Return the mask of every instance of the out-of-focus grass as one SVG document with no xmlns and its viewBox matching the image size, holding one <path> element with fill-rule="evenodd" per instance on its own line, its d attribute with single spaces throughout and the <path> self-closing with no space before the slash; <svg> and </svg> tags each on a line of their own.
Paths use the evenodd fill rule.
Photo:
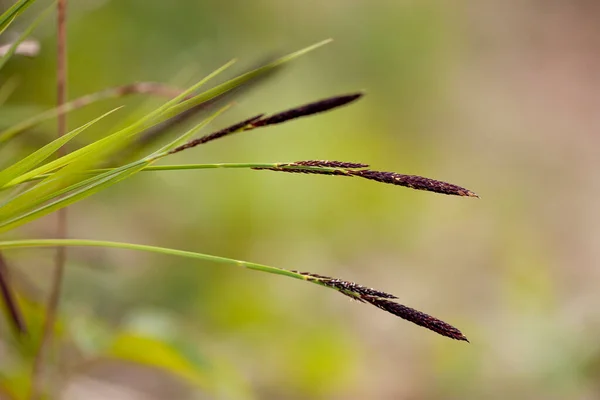
<svg viewBox="0 0 600 400">
<path fill-rule="evenodd" d="M 234 55 L 243 59 L 291 50 L 328 36 L 336 40 L 328 50 L 298 63 L 258 91 L 242 96 L 226 120 L 234 121 L 254 113 L 357 87 L 367 90 L 368 98 L 353 108 L 267 132 L 240 137 L 182 154 L 176 162 L 242 162 L 329 158 L 357 159 L 391 169 L 446 179 L 474 189 L 483 197 L 477 204 L 362 182 L 228 170 L 141 174 L 125 186 L 118 186 L 73 208 L 73 236 L 150 243 L 342 276 L 399 294 L 401 299 L 454 321 L 468 333 L 472 346 L 458 346 L 363 307 L 352 307 L 340 296 L 280 279 L 224 269 L 194 268 L 176 260 L 121 253 L 101 253 L 110 272 L 69 271 L 65 315 L 99 314 L 117 332 L 127 320 L 143 313 L 168 313 L 182 340 L 199 352 L 216 353 L 236 366 L 262 398 L 472 398 L 563 399 L 597 395 L 598 298 L 596 294 L 598 215 L 595 204 L 598 188 L 589 172 L 599 166 L 594 156 L 596 120 L 582 117 L 570 104 L 596 105 L 592 100 L 560 104 L 559 99 L 583 99 L 598 86 L 582 79 L 576 62 L 594 51 L 563 50 L 556 41 L 535 38 L 576 37 L 585 25 L 579 5 L 565 11 L 553 5 L 556 24 L 532 16 L 530 6 L 513 1 L 507 9 L 491 2 L 472 3 L 360 1 L 302 2 L 180 1 L 176 8 L 163 1 L 79 2 L 70 24 L 71 97 L 138 80 L 172 81 L 184 70 L 205 74 Z M 53 37 L 39 33 L 43 51 L 37 59 L 16 59 L 5 67 L 0 80 L 15 76 L 20 86 L 2 109 L 2 121 L 54 104 Z M 109 102 L 74 113 L 71 123 L 75 128 L 121 102 Z M 44 282 L 46 252 L 15 256 L 41 265 L 23 272 Z M 75 252 L 73 264 L 88 263 L 85 252 Z M 43 222 L 29 231 L 48 232 Z M 48 135 L 49 125 L 31 135 Z M 143 100 L 131 99 L 127 107 L 138 106 Z M 510 33 L 498 21 L 510 21 Z"/>
</svg>

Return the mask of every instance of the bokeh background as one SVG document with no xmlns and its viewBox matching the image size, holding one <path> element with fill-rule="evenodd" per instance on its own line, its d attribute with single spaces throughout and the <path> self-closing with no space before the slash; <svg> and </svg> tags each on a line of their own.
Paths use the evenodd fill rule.
<svg viewBox="0 0 600 400">
<path fill-rule="evenodd" d="M 236 98 L 236 106 L 210 125 L 216 129 L 260 112 L 272 112 L 331 95 L 365 89 L 368 95 L 357 104 L 323 115 L 214 142 L 170 159 L 175 162 L 266 162 L 324 159 L 367 162 L 377 169 L 428 176 L 465 186 L 481 195 L 482 199 L 456 198 L 358 180 L 243 170 L 218 170 L 143 173 L 70 208 L 70 236 L 168 246 L 344 278 L 396 294 L 404 304 L 423 310 L 458 326 L 472 343 L 455 342 L 314 285 L 236 268 L 162 256 L 103 249 L 71 249 L 62 306 L 63 358 L 54 383 L 62 398 L 339 399 L 600 399 L 600 215 L 599 144 L 600 114 L 600 2 L 580 0 L 548 1 L 335 0 L 321 1 L 219 0 L 82 0 L 69 2 L 69 96 L 73 98 L 108 87 L 139 81 L 159 81 L 183 87 L 235 57 L 240 62 L 215 83 L 275 55 L 284 54 L 330 37 L 335 42 L 295 61 L 272 78 Z M 0 76 L 18 85 L 0 112 L 3 127 L 53 106 L 55 99 L 55 28 L 50 20 L 33 35 L 42 43 L 38 58 L 15 58 Z M 30 298 L 29 317 L 35 325 L 37 300 L 46 294 L 53 254 L 50 250 L 7 251 L 23 296 Z M 70 115 L 72 128 L 119 104 L 126 104 L 129 119 L 163 100 L 137 96 L 102 102 Z M 0 363 L 7 391 L 22 392 L 28 369 L 27 358 L 14 355 L 8 338 L 0 343 Z M 30 151 L 56 135 L 53 123 L 22 136 L 6 154 Z M 51 216 L 12 235 L 16 237 L 52 237 L 55 218 Z M 86 137 L 103 134 L 120 121 L 113 119 Z M 26 17 L 12 31 L 27 25 Z"/>
</svg>

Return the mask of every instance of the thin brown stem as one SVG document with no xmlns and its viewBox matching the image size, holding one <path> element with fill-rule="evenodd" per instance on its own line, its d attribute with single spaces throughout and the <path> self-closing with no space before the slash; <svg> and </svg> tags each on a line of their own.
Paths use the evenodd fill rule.
<svg viewBox="0 0 600 400">
<path fill-rule="evenodd" d="M 27 332 L 26 324 L 15 297 L 10 279 L 8 266 L 1 252 L 0 254 L 0 293 L 8 315 L 9 320 L 18 336 L 25 335 Z"/>
<path fill-rule="evenodd" d="M 57 247 L 53 274 L 42 334 L 33 365 L 30 398 L 37 399 L 42 391 L 44 376 L 43 370 L 46 362 L 48 349 L 52 342 L 54 329 L 62 286 L 66 257 L 66 247 Z M 57 106 L 61 107 L 67 102 L 67 68 L 68 64 L 67 55 L 67 0 L 58 0 L 57 5 Z M 58 239 L 66 238 L 68 231 L 68 221 L 67 208 L 58 211 L 56 234 Z M 60 113 L 58 117 L 58 137 L 63 136 L 67 131 L 67 113 Z M 59 151 L 64 155 L 67 151 L 63 148 Z"/>
<path fill-rule="evenodd" d="M 109 88 L 80 97 L 63 104 L 55 108 L 44 112 L 15 125 L 1 132 L 0 133 L 0 145 L 17 135 L 49 119 L 62 115 L 89 105 L 104 99 L 123 97 L 134 94 L 147 94 L 157 96 L 165 97 L 169 99 L 181 94 L 182 90 L 168 85 L 154 82 L 135 82 L 130 84 Z"/>
</svg>

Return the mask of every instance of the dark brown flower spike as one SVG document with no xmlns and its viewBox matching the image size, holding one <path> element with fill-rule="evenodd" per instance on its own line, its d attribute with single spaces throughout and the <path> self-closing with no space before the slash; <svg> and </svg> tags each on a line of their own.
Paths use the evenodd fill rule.
<svg viewBox="0 0 600 400">
<path fill-rule="evenodd" d="M 171 150 L 168 154 L 173 154 L 208 142 L 237 132 L 246 131 L 270 125 L 278 124 L 301 117 L 328 111 L 335 108 L 340 107 L 356 100 L 363 96 L 363 92 L 354 94 L 338 96 L 311 103 L 263 118 L 264 114 L 261 114 L 218 131 L 190 141 Z"/>
<path fill-rule="evenodd" d="M 231 134 L 239 132 L 245 130 L 253 129 L 252 123 L 262 118 L 264 114 L 260 114 L 253 117 L 230 126 L 213 133 L 209 134 L 197 139 L 192 140 L 186 143 L 171 150 L 169 153 L 172 154 L 209 142 L 210 141 L 218 139 Z"/>
<path fill-rule="evenodd" d="M 432 179 L 419 176 L 398 174 L 393 172 L 377 171 L 362 168 L 359 163 L 329 162 L 324 162 L 320 166 L 318 161 L 299 162 L 278 164 L 274 167 L 258 167 L 253 169 L 259 170 L 261 169 L 284 172 L 329 175 L 354 176 L 383 183 L 391 184 L 410 188 L 449 195 L 453 195 L 471 197 L 480 197 L 471 191 L 460 186 Z M 322 167 L 326 169 L 317 169 L 317 167 Z M 352 165 L 352 167 L 348 167 L 344 165 Z M 304 167 L 315 167 L 313 168 L 302 168 Z"/>
<path fill-rule="evenodd" d="M 361 170 L 359 171 L 349 171 L 350 174 L 359 177 L 384 183 L 407 187 L 414 189 L 427 191 L 450 195 L 473 197 L 480 197 L 471 191 L 460 186 L 445 182 L 419 176 L 411 175 L 405 175 L 392 172 L 388 172 L 368 170 Z"/>
<path fill-rule="evenodd" d="M 318 282 L 324 285 L 335 289 L 357 300 L 362 301 L 362 296 L 372 296 L 389 299 L 397 299 L 397 297 L 391 294 L 363 286 L 355 283 L 308 272 L 291 271 L 296 272 L 306 277 L 308 281 L 314 282 Z"/>
<path fill-rule="evenodd" d="M 453 326 L 445 322 L 427 314 L 403 305 L 392 301 L 373 297 L 368 298 L 364 298 L 365 301 L 379 308 L 415 324 L 423 327 L 444 336 L 457 340 L 469 342 L 466 336 L 459 330 Z"/>
<path fill-rule="evenodd" d="M 351 176 L 346 170 L 342 169 L 318 169 L 296 168 L 289 166 L 282 165 L 277 167 L 254 167 L 251 169 L 258 170 L 266 170 L 284 172 L 291 173 L 314 174 L 328 175 Z"/>
<path fill-rule="evenodd" d="M 447 337 L 457 340 L 469 342 L 462 332 L 453 326 L 443 321 L 422 312 L 392 301 L 391 299 L 397 299 L 397 297 L 391 294 L 373 289 L 351 282 L 307 272 L 297 272 L 305 277 L 308 281 L 332 288 L 354 300 L 370 304 L 399 317 L 420 326 Z"/>
<path fill-rule="evenodd" d="M 155 126 L 148 129 L 139 136 L 138 142 L 143 146 L 152 144 L 171 129 L 186 122 L 191 119 L 202 115 L 206 112 L 220 107 L 235 98 L 242 96 L 250 90 L 262 84 L 278 74 L 283 69 L 287 67 L 287 64 L 281 64 L 249 80 L 237 87 L 221 94 L 209 100 L 203 102 Z M 250 66 L 240 73 L 246 74 L 264 65 L 273 63 L 277 58 L 272 56 L 266 57 L 260 62 Z M 191 93 L 185 100 L 195 96 Z M 170 97 L 174 97 L 180 93 L 176 93 Z"/>
<path fill-rule="evenodd" d="M 253 123 L 254 127 L 273 125 L 283 123 L 293 119 L 328 111 L 332 109 L 346 105 L 357 100 L 363 96 L 362 92 L 352 94 L 337 96 L 321 100 L 281 112 L 265 118 Z"/>
<path fill-rule="evenodd" d="M 16 332 L 21 335 L 25 335 L 27 332 L 25 321 L 20 310 L 10 282 L 8 266 L 2 254 L 0 252 L 0 294 L 8 315 L 8 319 Z"/>
</svg>

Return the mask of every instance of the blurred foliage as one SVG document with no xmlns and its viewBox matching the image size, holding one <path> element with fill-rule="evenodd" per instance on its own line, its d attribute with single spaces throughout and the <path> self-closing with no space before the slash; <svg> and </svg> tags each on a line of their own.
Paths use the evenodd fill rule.
<svg viewBox="0 0 600 400">
<path fill-rule="evenodd" d="M 277 110 L 337 92 L 366 89 L 368 98 L 351 108 L 262 132 L 254 132 L 177 156 L 180 162 L 237 162 L 334 159 L 362 161 L 384 169 L 429 176 L 463 184 L 482 195 L 482 201 L 470 202 L 364 182 L 239 170 L 160 172 L 141 175 L 70 208 L 70 236 L 117 240 L 173 247 L 339 276 L 396 293 L 407 303 L 428 310 L 462 327 L 473 343 L 464 347 L 312 286 L 271 276 L 159 256 L 100 249 L 70 250 L 61 323 L 77 343 L 62 350 L 75 375 L 62 390 L 66 399 L 86 394 L 141 393 L 154 398 L 201 396 L 209 383 L 221 398 L 326 399 L 506 399 L 592 399 L 600 396 L 597 337 L 600 330 L 597 259 L 600 216 L 595 200 L 600 188 L 592 173 L 597 169 L 598 81 L 591 71 L 598 61 L 596 22 L 600 12 L 594 2 L 517 2 L 341 0 L 296 2 L 272 0 L 191 1 L 127 0 L 80 0 L 71 4 L 69 27 L 69 98 L 136 81 L 157 81 L 184 87 L 236 56 L 241 61 L 222 81 L 262 60 L 329 37 L 336 39 L 328 48 L 313 53 L 236 100 L 235 107 L 212 124 L 215 129 L 265 110 Z M 14 82 L 15 89 L 0 109 L 0 129 L 55 105 L 55 27 L 49 22 L 33 33 L 43 49 L 37 58 L 14 57 L 0 73 L 0 83 Z M 51 261 L 50 250 L 7 251 L 20 292 L 39 300 L 45 292 Z M 1 325 L 0 360 L 4 390 L 23 394 L 27 365 L 17 357 L 6 326 Z M 123 103 L 135 119 L 162 101 L 135 96 L 98 103 L 70 115 L 69 124 L 72 129 Z M 124 347 L 128 358 L 173 370 L 180 382 L 132 369 L 123 361 L 79 370 L 79 362 L 86 356 L 113 357 Z M 56 136 L 51 121 L 0 151 L 1 160 L 28 153 Z M 10 235 L 14 237 L 50 236 L 54 220 L 49 217 Z M 7 31 L 17 37 L 48 2 L 41 1 Z M 89 140 L 115 127 L 114 120 L 100 122 L 85 133 Z M 27 318 L 34 331 L 40 310 L 26 306 Z M 170 392 L 172 386 L 185 386 L 189 392 Z"/>
</svg>

